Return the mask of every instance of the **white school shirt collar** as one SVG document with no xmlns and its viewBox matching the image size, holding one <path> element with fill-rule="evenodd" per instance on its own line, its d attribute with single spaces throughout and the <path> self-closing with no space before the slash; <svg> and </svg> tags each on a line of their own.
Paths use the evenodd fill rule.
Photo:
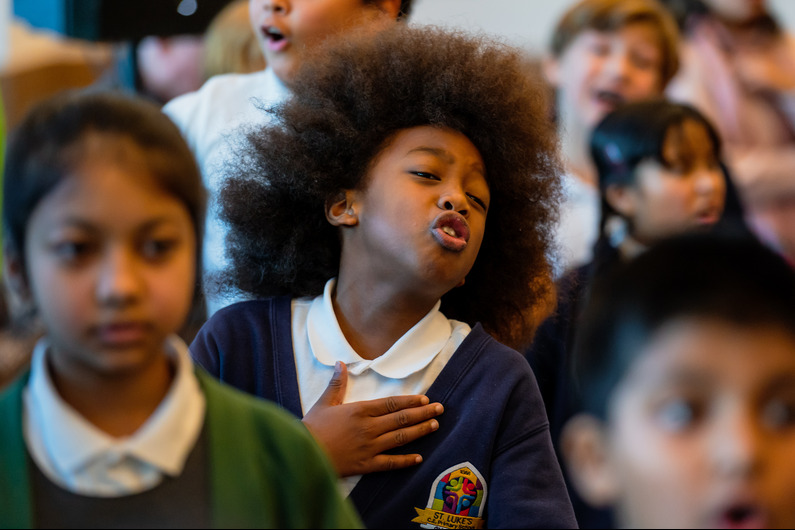
<svg viewBox="0 0 795 530">
<path fill-rule="evenodd" d="M 291 91 L 275 73 L 271 67 L 266 67 L 264 72 L 265 82 L 263 85 L 263 90 L 260 95 L 259 102 L 272 105 L 286 100 L 291 95 Z"/>
<path fill-rule="evenodd" d="M 318 296 L 312 301 L 307 317 L 308 337 L 312 353 L 318 361 L 327 366 L 334 366 L 337 360 L 345 362 L 351 375 L 359 375 L 369 369 L 385 377 L 396 379 L 402 379 L 425 368 L 444 347 L 450 339 L 452 332 L 450 321 L 439 311 L 441 301 L 437 302 L 427 315 L 402 336 L 387 352 L 373 360 L 364 359 L 356 353 L 346 340 L 341 330 L 332 303 L 331 296 L 337 281 L 333 278 L 326 283 L 323 296 Z"/>
<path fill-rule="evenodd" d="M 167 342 L 167 349 L 176 368 L 171 387 L 155 411 L 132 436 L 116 439 L 95 427 L 62 399 L 55 388 L 47 369 L 46 360 L 49 344 L 46 338 L 41 339 L 34 349 L 29 383 L 24 392 L 24 431 L 26 443 L 33 459 L 46 476 L 66 489 L 87 495 L 104 496 L 119 496 L 137 493 L 155 486 L 161 481 L 164 475 L 177 476 L 183 471 L 184 465 L 200 434 L 204 420 L 206 401 L 193 370 L 193 364 L 186 345 L 178 336 L 170 336 Z M 119 464 L 126 466 L 121 483 L 109 475 L 119 468 Z"/>
</svg>

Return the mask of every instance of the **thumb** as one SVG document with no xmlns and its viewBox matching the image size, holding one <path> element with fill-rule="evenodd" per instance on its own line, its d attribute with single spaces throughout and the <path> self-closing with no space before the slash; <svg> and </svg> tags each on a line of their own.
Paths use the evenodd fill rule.
<svg viewBox="0 0 795 530">
<path fill-rule="evenodd" d="M 347 372 L 347 366 L 342 361 L 337 361 L 335 365 L 335 369 L 331 379 L 327 387 L 316 403 L 328 406 L 334 406 L 342 404 L 346 392 L 348 375 Z"/>
</svg>

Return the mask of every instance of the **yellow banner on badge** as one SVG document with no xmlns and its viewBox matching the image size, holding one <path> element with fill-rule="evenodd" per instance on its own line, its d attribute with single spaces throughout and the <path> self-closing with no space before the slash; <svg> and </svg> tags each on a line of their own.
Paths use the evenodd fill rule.
<svg viewBox="0 0 795 530">
<path fill-rule="evenodd" d="M 446 513 L 430 509 L 422 509 L 414 507 L 419 517 L 414 518 L 411 522 L 433 525 L 439 527 L 453 529 L 477 529 L 484 528 L 485 522 L 483 518 L 465 516 Z"/>
</svg>

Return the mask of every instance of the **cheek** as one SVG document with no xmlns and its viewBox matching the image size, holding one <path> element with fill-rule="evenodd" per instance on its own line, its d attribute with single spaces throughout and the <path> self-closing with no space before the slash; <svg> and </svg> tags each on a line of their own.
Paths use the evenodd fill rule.
<svg viewBox="0 0 795 530">
<path fill-rule="evenodd" d="M 703 505 L 705 485 L 698 482 L 709 473 L 700 467 L 709 455 L 702 454 L 698 440 L 678 439 L 655 426 L 650 418 L 638 409 L 634 413 L 623 411 L 611 441 L 611 457 L 616 474 L 622 508 L 629 520 L 623 522 L 634 525 L 656 527 L 673 526 L 677 520 L 684 527 L 692 525 L 699 505 Z"/>
<path fill-rule="evenodd" d="M 150 281 L 151 309 L 169 331 L 177 330 L 189 312 L 193 299 L 195 287 L 195 262 L 193 256 L 186 253 L 177 257 L 166 267 L 153 274 Z"/>
<path fill-rule="evenodd" d="M 66 274 L 56 267 L 50 265 L 45 258 L 33 263 L 29 270 L 29 282 L 31 286 L 31 294 L 38 314 L 44 323 L 46 328 L 54 331 L 59 330 L 80 329 L 84 317 L 91 314 L 93 299 L 92 283 L 89 275 L 83 274 Z"/>
<path fill-rule="evenodd" d="M 653 72 L 646 70 L 636 71 L 630 78 L 630 89 L 628 95 L 629 101 L 635 101 L 663 95 L 662 94 L 661 85 L 661 80 L 656 70 Z"/>
<path fill-rule="evenodd" d="M 294 22 L 292 26 L 292 33 L 293 37 L 300 38 L 304 45 L 321 41 L 329 36 L 345 27 L 349 17 L 344 16 L 341 12 L 335 11 L 330 8 L 321 5 L 316 7 L 309 6 L 303 7 L 301 12 L 294 17 Z"/>
<path fill-rule="evenodd" d="M 663 178 L 657 178 L 643 183 L 642 192 L 647 199 L 649 213 L 661 222 L 669 221 L 675 223 L 688 213 L 689 207 L 694 199 L 693 188 L 685 181 L 675 181 Z"/>
</svg>

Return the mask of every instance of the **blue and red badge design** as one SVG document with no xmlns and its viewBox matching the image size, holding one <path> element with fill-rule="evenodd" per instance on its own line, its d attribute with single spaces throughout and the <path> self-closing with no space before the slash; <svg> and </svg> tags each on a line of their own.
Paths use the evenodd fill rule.
<svg viewBox="0 0 795 530">
<path fill-rule="evenodd" d="M 485 527 L 485 520 L 482 516 L 484 511 L 487 493 L 487 485 L 479 471 L 468 461 L 449 468 L 440 474 L 433 483 L 426 509 L 416 508 L 418 516 L 411 521 L 420 523 L 422 528 L 431 529 L 441 528 L 448 529 L 476 529 Z"/>
</svg>

